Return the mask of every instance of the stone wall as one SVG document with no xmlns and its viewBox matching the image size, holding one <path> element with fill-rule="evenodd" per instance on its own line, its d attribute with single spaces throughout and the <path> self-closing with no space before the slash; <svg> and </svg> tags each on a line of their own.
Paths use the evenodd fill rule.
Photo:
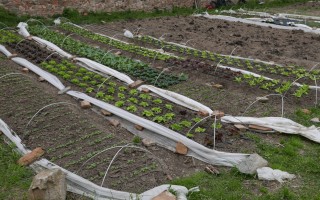
<svg viewBox="0 0 320 200">
<path fill-rule="evenodd" d="M 140 10 L 151 11 L 155 9 L 172 9 L 173 6 L 178 7 L 193 7 L 195 0 L 0 0 L 0 6 L 1 6 L 20 15 L 23 14 L 36 15 L 41 16 L 45 16 L 62 13 L 64 8 L 71 8 L 76 9 L 84 13 L 90 11 L 101 11 L 110 12 L 115 11 L 136 10 Z M 202 5 L 209 1 L 206 0 L 196 0 Z"/>
</svg>

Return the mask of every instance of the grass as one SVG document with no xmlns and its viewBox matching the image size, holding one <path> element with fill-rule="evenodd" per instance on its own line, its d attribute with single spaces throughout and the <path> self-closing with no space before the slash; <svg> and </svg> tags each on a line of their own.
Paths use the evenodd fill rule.
<svg viewBox="0 0 320 200">
<path fill-rule="evenodd" d="M 0 195 L 0 199 L 27 199 L 27 191 L 30 185 L 32 180 L 33 174 L 31 170 L 25 167 L 19 166 L 16 161 L 21 157 L 17 153 L 13 151 L 12 147 L 6 144 L 1 140 L 0 143 Z"/>
<path fill-rule="evenodd" d="M 295 174 L 297 178 L 284 184 L 269 185 L 265 182 L 257 180 L 255 176 L 250 176 L 239 173 L 236 169 L 224 169 L 219 177 L 207 174 L 203 172 L 195 174 L 190 177 L 175 180 L 170 184 L 176 184 L 183 185 L 189 188 L 197 186 L 200 186 L 200 192 L 189 195 L 190 200 L 207 199 L 295 199 L 320 199 L 320 145 L 316 143 L 297 135 L 273 134 L 275 135 L 268 134 L 271 139 L 272 143 L 263 139 L 263 135 L 247 132 L 247 136 L 255 142 L 256 148 L 256 152 L 263 157 L 268 160 L 270 167 Z M 305 114 L 299 109 L 292 118 L 299 123 L 308 126 L 312 125 L 309 119 L 320 115 L 320 108 L 310 108 L 311 114 Z M 275 141 L 279 141 L 278 145 Z"/>
</svg>

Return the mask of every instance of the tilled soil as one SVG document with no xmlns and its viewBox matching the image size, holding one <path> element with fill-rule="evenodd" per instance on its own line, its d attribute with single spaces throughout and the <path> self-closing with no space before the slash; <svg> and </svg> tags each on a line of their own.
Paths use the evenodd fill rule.
<svg viewBox="0 0 320 200">
<path fill-rule="evenodd" d="M 23 140 L 27 147 L 31 149 L 41 146 L 46 152 L 44 157 L 67 169 L 80 175 L 100 185 L 105 172 L 111 160 L 119 148 L 112 149 L 105 152 L 85 163 L 93 155 L 105 149 L 117 146 L 122 146 L 133 142 L 133 135 L 127 131 L 120 127 L 116 128 L 109 125 L 106 120 L 89 110 L 81 110 L 78 106 L 75 100 L 65 95 L 57 95 L 57 90 L 45 82 L 40 84 L 36 79 L 37 77 L 31 73 L 23 75 L 11 75 L 1 79 L 0 84 L 1 97 L 0 118 L 4 120 Z M 189 158 L 172 153 L 160 147 L 155 146 L 147 149 L 153 153 L 151 154 L 147 153 L 139 149 L 128 148 L 123 150 L 115 160 L 110 169 L 103 186 L 119 190 L 138 193 L 162 184 L 169 182 L 167 175 L 174 177 L 180 177 L 191 174 L 204 168 L 204 164 L 200 161 L 190 162 Z M 0 74 L 19 73 L 20 67 L 10 61 L 2 60 Z M 67 102 L 67 104 L 59 104 L 43 109 L 29 124 L 29 121 L 35 113 L 46 105 L 61 102 Z M 141 148 L 145 148 L 141 145 L 137 144 Z"/>
<path fill-rule="evenodd" d="M 306 2 L 296 3 L 292 5 L 287 6 L 278 8 L 271 8 L 264 10 L 265 12 L 278 13 L 286 13 L 297 14 L 315 16 L 320 16 L 320 2 L 318 1 L 308 1 L 310 2 Z"/>
<path fill-rule="evenodd" d="M 189 40 L 188 45 L 201 50 L 206 50 L 227 55 L 231 54 L 244 57 L 257 58 L 266 61 L 273 61 L 280 64 L 287 65 L 297 65 L 309 67 L 313 66 L 320 61 L 320 35 L 313 34 L 300 31 L 281 30 L 268 27 L 262 27 L 254 25 L 232 22 L 228 22 L 223 20 L 209 19 L 201 17 L 190 17 L 167 17 L 137 20 L 114 22 L 102 25 L 92 25 L 85 27 L 94 31 L 112 36 L 118 33 L 117 38 L 125 39 L 121 33 L 124 28 L 131 30 L 133 32 L 139 28 L 141 34 L 146 34 L 158 38 L 162 36 L 168 41 L 179 43 L 185 43 Z"/>
</svg>

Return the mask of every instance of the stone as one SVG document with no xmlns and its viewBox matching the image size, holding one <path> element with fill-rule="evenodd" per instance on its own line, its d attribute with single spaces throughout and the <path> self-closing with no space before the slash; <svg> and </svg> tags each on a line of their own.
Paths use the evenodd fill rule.
<svg viewBox="0 0 320 200">
<path fill-rule="evenodd" d="M 29 73 L 29 69 L 27 68 L 23 68 L 20 70 L 24 73 Z"/>
<path fill-rule="evenodd" d="M 219 84 L 214 84 L 211 86 L 218 89 L 222 89 L 223 87 L 223 85 Z"/>
<path fill-rule="evenodd" d="M 188 153 L 188 149 L 183 143 L 179 142 L 177 143 L 176 144 L 176 153 L 183 155 L 186 155 Z"/>
<path fill-rule="evenodd" d="M 144 82 L 142 80 L 139 80 L 135 81 L 136 82 L 130 84 L 129 87 L 132 88 L 136 88 L 143 84 Z"/>
<path fill-rule="evenodd" d="M 44 78 L 40 76 L 38 79 L 39 82 L 44 82 L 46 80 Z"/>
<path fill-rule="evenodd" d="M 257 154 L 251 154 L 250 156 L 244 159 L 239 163 L 236 166 L 238 170 L 242 173 L 249 174 L 255 174 L 257 169 L 262 167 L 266 167 L 268 164 L 268 162 L 260 156 Z"/>
<path fill-rule="evenodd" d="M 141 91 L 144 93 L 149 93 L 151 91 L 149 89 L 145 88 L 144 87 Z"/>
<path fill-rule="evenodd" d="M 113 53 L 116 55 L 121 55 L 123 53 L 120 51 L 115 52 L 117 53 Z"/>
<path fill-rule="evenodd" d="M 262 103 L 265 103 L 269 101 L 270 100 L 266 97 L 257 97 L 256 100 Z"/>
<path fill-rule="evenodd" d="M 92 108 L 91 107 L 91 103 L 85 100 L 81 101 L 80 104 L 81 108 L 86 109 Z"/>
<path fill-rule="evenodd" d="M 6 58 L 11 59 L 18 56 L 17 54 L 12 54 Z"/>
<path fill-rule="evenodd" d="M 168 180 L 172 181 L 173 179 L 171 175 L 168 175 L 166 176 L 167 180 Z"/>
<path fill-rule="evenodd" d="M 201 117 L 205 117 L 209 116 L 209 112 L 202 110 L 200 110 L 200 112 L 199 110 L 197 114 L 201 116 Z"/>
<path fill-rule="evenodd" d="M 143 131 L 144 129 L 145 128 L 139 125 L 135 125 L 135 128 L 140 131 Z"/>
<path fill-rule="evenodd" d="M 41 172 L 34 177 L 28 192 L 29 200 L 64 200 L 66 199 L 67 189 L 66 177 L 64 173 L 63 173 L 61 169 L 51 169 L 49 170 L 45 170 Z"/>
<path fill-rule="evenodd" d="M 57 93 L 60 95 L 61 95 L 65 93 L 71 89 L 71 88 L 72 87 L 68 86 L 64 88 Z"/>
<path fill-rule="evenodd" d="M 218 110 L 214 110 L 216 111 L 213 111 L 212 115 L 213 117 L 216 116 L 218 118 L 220 118 L 224 116 L 226 114 L 223 112 Z"/>
<path fill-rule="evenodd" d="M 117 127 L 121 124 L 120 123 L 119 121 L 115 119 L 111 119 L 109 122 L 112 126 Z"/>
<path fill-rule="evenodd" d="M 150 200 L 176 200 L 176 198 L 173 194 L 166 190 L 164 191 L 155 197 L 154 197 Z"/>
<path fill-rule="evenodd" d="M 142 139 L 142 144 L 147 147 L 153 146 L 157 144 L 152 140 L 147 138 L 143 138 L 145 139 Z"/>
<path fill-rule="evenodd" d="M 207 165 L 209 166 L 206 166 L 204 171 L 210 174 L 217 175 L 221 174 L 220 173 L 218 169 L 211 165 Z"/>
<path fill-rule="evenodd" d="M 301 111 L 305 114 L 311 114 L 311 111 L 307 109 L 301 109 Z"/>
<path fill-rule="evenodd" d="M 42 156 L 45 152 L 44 151 L 41 147 L 38 147 L 36 148 L 32 151 L 26 154 L 18 160 L 18 164 L 24 166 L 26 166 L 32 163 Z"/>
<path fill-rule="evenodd" d="M 248 128 L 245 126 L 241 124 L 235 124 L 234 127 L 235 127 L 242 132 L 246 131 Z"/>
<path fill-rule="evenodd" d="M 106 110 L 102 109 L 100 110 L 102 111 L 100 111 L 102 115 L 107 116 L 111 116 L 114 115 L 110 112 Z"/>
<path fill-rule="evenodd" d="M 272 128 L 264 127 L 256 125 L 249 125 L 249 129 L 253 129 L 259 131 L 273 131 L 273 129 Z"/>
<path fill-rule="evenodd" d="M 319 118 L 315 117 L 317 118 L 313 118 L 309 121 L 316 123 L 320 122 Z"/>
</svg>

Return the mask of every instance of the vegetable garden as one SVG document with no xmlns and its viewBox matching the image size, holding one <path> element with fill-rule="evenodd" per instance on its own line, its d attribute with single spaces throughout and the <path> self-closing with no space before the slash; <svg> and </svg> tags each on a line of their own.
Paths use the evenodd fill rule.
<svg viewBox="0 0 320 200">
<path fill-rule="evenodd" d="M 77 117 L 72 115 L 81 115 L 81 111 L 59 107 L 39 114 L 29 129 L 20 136 L 29 148 L 34 148 L 41 144 L 46 150 L 45 158 L 76 174 L 81 169 L 79 175 L 101 186 L 135 193 L 145 191 L 168 181 L 171 169 L 179 176 L 185 175 L 177 167 L 182 160 L 180 155 L 169 155 L 173 164 L 165 163 L 156 157 L 170 154 L 163 147 L 172 151 L 172 142 L 165 142 L 159 146 L 160 150 L 153 146 L 144 148 L 140 141 L 149 133 L 158 134 L 162 131 L 173 134 L 170 139 L 177 137 L 195 146 L 201 145 L 200 149 L 210 150 L 209 154 L 230 152 L 230 156 L 246 157 L 254 152 L 255 139 L 252 132 L 261 130 L 250 127 L 244 131 L 221 118 L 226 114 L 266 116 L 291 116 L 298 106 L 303 107 L 318 104 L 317 81 L 320 77 L 320 71 L 316 65 L 304 66 L 295 63 L 288 65 L 231 55 L 211 50 L 204 50 L 200 47 L 191 47 L 188 42 L 168 41 L 162 36 L 158 38 L 150 33 L 144 34 L 143 26 L 135 30 L 133 38 L 124 38 L 120 29 L 117 34 L 105 28 L 92 26 L 85 28 L 62 20 L 61 24 L 53 26 L 46 26 L 35 23 L 29 23 L 28 31 L 32 35 L 48 41 L 65 51 L 73 54 L 70 58 L 64 57 L 57 51 L 29 36 L 24 38 L 14 31 L 8 30 L 0 30 L 0 43 L 10 52 L 17 54 L 8 58 L 22 57 L 44 71 L 56 76 L 61 83 L 84 95 L 89 99 L 96 99 L 100 104 L 92 103 L 94 112 L 98 112 L 100 105 L 108 105 L 114 110 L 120 109 L 122 113 L 110 113 L 107 117 L 95 116 L 95 120 L 100 122 L 106 119 L 110 121 L 119 120 L 122 127 L 108 127 L 109 134 L 101 130 L 103 126 L 88 125 L 85 117 Z M 116 75 L 96 69 L 81 60 L 82 58 L 100 64 L 110 71 L 114 70 L 121 75 L 126 75 L 135 83 L 141 80 L 139 85 L 130 84 L 118 79 Z M 203 167 L 204 163 L 232 166 L 240 162 L 231 160 L 209 162 L 199 154 L 194 157 L 205 162 L 193 163 L 191 172 Z M 26 80 L 17 77 L 0 80 L 2 90 L 14 85 L 20 86 L 31 84 Z M 31 102 L 30 111 L 33 106 L 39 109 L 55 101 L 49 99 L 37 106 L 35 91 L 29 90 L 35 95 L 27 97 L 36 99 Z M 31 112 L 25 113 L 28 117 L 17 125 L 19 131 L 23 131 L 21 127 L 29 124 L 35 115 Z M 146 120 L 152 124 L 144 127 L 127 118 L 134 115 L 137 119 Z M 116 161 L 113 165 L 113 155 L 118 154 L 115 149 L 124 146 L 130 147 L 119 154 Z M 0 116 L 10 121 L 12 114 L 10 110 Z M 261 103 L 256 97 L 268 97 L 267 102 Z M 107 148 L 113 149 L 100 156 L 101 151 Z M 50 129 L 59 125 L 58 131 L 50 132 Z M 13 72 L 2 69 L 0 75 Z M 65 92 L 78 100 L 86 100 L 73 95 Z M 66 102 L 75 101 L 67 97 L 63 97 Z M 49 94 L 50 98 L 58 100 L 55 95 Z M 105 165 L 109 165 L 108 170 L 104 174 Z M 11 98 L 9 92 L 3 98 Z M 100 182 L 107 177 L 108 183 Z M 35 74 L 30 74 L 31 79 L 35 79 Z M 18 94 L 21 90 L 15 90 L 13 94 Z M 165 139 L 159 137 L 157 143 Z M 110 165 L 112 171 L 107 175 Z M 270 137 L 265 135 L 259 135 L 263 138 Z M 115 49 L 121 53 L 112 53 Z M 41 93 L 39 88 L 35 87 L 35 90 Z M 231 153 L 249 153 L 236 155 Z M 164 127 L 156 132 L 157 127 Z M 14 116 L 15 121 L 20 116 Z M 275 130 L 269 128 L 266 132 Z M 195 154 L 196 150 L 189 148 Z M 146 180 L 150 175 L 151 181 Z M 154 126 L 154 130 L 147 129 Z M 45 85 L 48 90 L 51 86 Z M 48 132 L 47 135 L 40 132 Z M 28 93 L 24 92 L 21 97 Z M 120 35 L 119 39 L 114 37 Z M 14 97 L 20 99 L 19 95 Z"/>
</svg>

